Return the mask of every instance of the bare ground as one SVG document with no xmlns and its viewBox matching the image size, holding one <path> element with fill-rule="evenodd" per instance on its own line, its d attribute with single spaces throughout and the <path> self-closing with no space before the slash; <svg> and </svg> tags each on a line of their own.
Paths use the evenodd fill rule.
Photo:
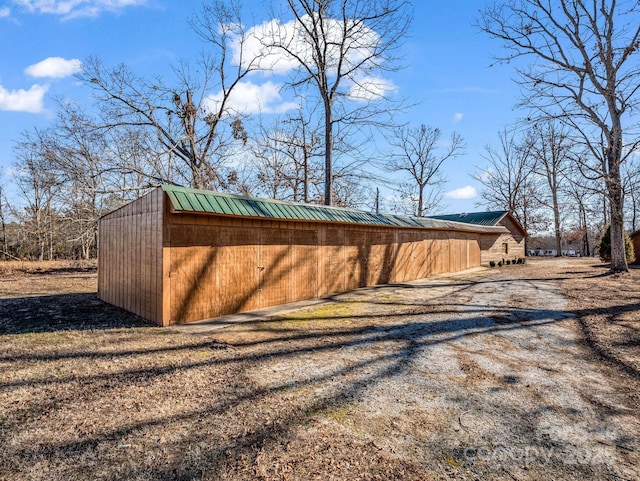
<svg viewBox="0 0 640 481">
<path fill-rule="evenodd" d="M 152 327 L 139 318 L 97 300 L 95 273 L 91 266 L 3 271 L 0 287 L 0 479 L 208 480 L 221 479 L 386 479 L 431 480 L 640 479 L 640 270 L 617 276 L 606 276 L 606 267 L 591 259 L 534 260 L 525 265 L 435 278 L 407 284 L 371 288 L 336 296 L 327 302 L 271 318 L 212 331 L 186 332 Z"/>
</svg>

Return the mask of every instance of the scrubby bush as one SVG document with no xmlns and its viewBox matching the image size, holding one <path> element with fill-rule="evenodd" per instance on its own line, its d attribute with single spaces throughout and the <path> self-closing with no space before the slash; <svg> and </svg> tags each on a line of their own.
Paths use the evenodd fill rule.
<svg viewBox="0 0 640 481">
<path fill-rule="evenodd" d="M 611 241 L 610 224 L 603 234 L 600 240 L 599 245 L 599 256 L 603 262 L 611 262 Z M 635 257 L 634 252 L 633 245 L 626 231 L 625 230 L 624 235 L 625 251 L 627 262 L 630 263 L 635 261 Z"/>
<path fill-rule="evenodd" d="M 499 261 L 497 264 L 498 267 L 502 267 L 503 263 L 503 261 Z"/>
<path fill-rule="evenodd" d="M 491 268 L 495 268 L 496 264 L 495 261 L 491 260 L 489 263 L 489 265 Z"/>
<path fill-rule="evenodd" d="M 511 263 L 511 261 L 510 260 L 506 260 L 506 265 L 510 265 Z"/>
</svg>

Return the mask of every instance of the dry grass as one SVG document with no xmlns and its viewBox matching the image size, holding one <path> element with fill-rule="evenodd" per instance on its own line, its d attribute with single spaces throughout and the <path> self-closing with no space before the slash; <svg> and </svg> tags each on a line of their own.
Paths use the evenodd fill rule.
<svg viewBox="0 0 640 481">
<path fill-rule="evenodd" d="M 9 276 L 23 274 L 39 274 L 60 272 L 95 271 L 97 266 L 97 260 L 80 260 L 58 261 L 26 261 L 12 260 L 10 261 L 0 261 L 0 276 Z"/>
<path fill-rule="evenodd" d="M 11 282 L 0 282 L 0 465 L 0 479 L 66 480 L 83 479 L 171 480 L 452 479 L 532 480 L 543 479 L 638 479 L 640 416 L 638 377 L 638 275 L 603 276 L 603 268 L 587 261 L 547 261 L 336 296 L 333 303 L 312 307 L 284 316 L 195 335 L 149 326 L 143 320 L 100 302 L 95 295 L 95 272 L 51 267 L 42 272 L 13 270 Z M 567 307 L 577 316 L 566 320 Z"/>
</svg>

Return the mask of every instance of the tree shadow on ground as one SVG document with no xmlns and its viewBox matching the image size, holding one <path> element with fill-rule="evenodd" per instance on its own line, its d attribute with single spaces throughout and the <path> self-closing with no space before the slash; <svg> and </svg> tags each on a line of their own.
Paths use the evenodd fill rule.
<svg viewBox="0 0 640 481">
<path fill-rule="evenodd" d="M 460 342 L 477 335 L 503 336 L 511 332 L 541 329 L 562 320 L 568 313 L 559 310 L 489 306 L 461 300 L 469 289 L 506 280 L 482 280 L 478 282 L 452 281 L 453 291 L 436 299 L 443 304 L 435 311 L 430 304 L 413 303 L 411 312 L 391 312 L 378 322 L 379 314 L 367 313 L 334 316 L 318 329 L 306 331 L 307 323 L 322 319 L 301 317 L 295 328 L 279 328 L 274 318 L 257 327 L 270 333 L 270 339 L 228 343 L 216 341 L 216 333 L 193 337 L 178 346 L 156 337 L 144 350 L 113 343 L 100 351 L 91 345 L 76 349 L 53 348 L 44 353 L 36 349 L 0 358 L 6 364 L 21 361 L 43 366 L 37 376 L 7 379 L 0 383 L 0 395 L 22 391 L 20 400 L 8 406 L 3 422 L 3 437 L 16 432 L 21 437 L 0 458 L 0 464 L 18 478 L 35 461 L 52 472 L 52 478 L 149 479 L 169 480 L 270 479 L 298 478 L 288 468 L 327 478 L 332 474 L 347 479 L 429 479 L 430 475 L 420 461 L 394 456 L 374 444 L 346 436 L 339 423 L 344 412 L 367 397 L 369 390 L 405 375 L 422 362 L 424 354 L 442 344 Z M 93 293 L 0 300 L 0 333 L 41 332 L 100 329 L 149 326 L 143 319 L 100 301 Z M 547 453 L 549 440 L 536 438 L 535 416 L 542 417 L 557 408 L 545 405 L 531 411 L 521 429 L 529 453 Z M 36 426 L 70 418 L 77 411 L 84 414 L 54 435 L 26 443 Z M 596 476 L 591 465 L 573 466 L 569 457 L 567 467 L 545 468 L 545 474 L 567 480 L 566 474 L 587 479 Z M 517 371 L 492 380 L 493 389 L 524 389 Z M 503 411 L 504 419 L 519 423 L 524 413 L 507 403 L 492 408 Z M 473 392 L 460 405 L 480 412 L 487 407 L 483 397 Z M 96 366 L 95 371 L 64 375 L 65 362 Z M 273 366 L 286 366 L 288 371 L 278 378 L 256 382 L 258 374 L 273 372 Z M 446 445 L 444 438 L 431 442 L 426 432 L 417 442 L 426 450 Z M 554 438 L 552 448 L 559 453 L 572 449 L 570 444 Z M 148 404 L 132 405 L 137 394 L 150 392 Z M 503 479 L 491 471 L 478 474 L 479 479 Z M 268 461 L 284 454 L 290 457 L 279 464 Z M 427 286 L 398 285 L 394 288 L 431 289 Z M 182 398 L 196 397 L 193 403 L 181 407 Z M 338 420 L 331 425 L 319 424 L 318 418 Z M 363 355 L 345 360 L 347 353 L 363 351 Z M 554 288 L 551 279 L 540 279 L 538 283 Z M 593 311 L 574 311 L 579 319 Z M 461 320 L 448 317 L 454 313 L 465 313 Z M 330 364 L 319 366 L 318 359 L 330 359 Z M 92 418 L 102 419 L 102 423 L 91 427 Z M 532 472 L 539 460 L 530 459 Z M 395 413 L 382 413 L 392 420 Z"/>
<path fill-rule="evenodd" d="M 486 306 L 449 300 L 443 310 L 433 311 L 428 304 L 416 305 L 411 313 L 391 313 L 378 325 L 373 325 L 379 314 L 320 316 L 314 322 L 331 321 L 321 329 L 306 331 L 302 323 L 295 329 L 270 329 L 271 339 L 229 343 L 216 342 L 216 333 L 203 335 L 178 346 L 159 340 L 141 351 L 114 343 L 101 353 L 57 349 L 45 354 L 36 351 L 0 360 L 42 363 L 44 375 L 7 380 L 0 385 L 0 394 L 24 389 L 19 408 L 10 407 L 5 414 L 3 436 L 19 432 L 21 441 L 13 443 L 1 458 L 9 474 L 23 474 L 32 459 L 53 470 L 53 478 L 150 479 L 170 480 L 257 479 L 286 479 L 285 464 L 268 463 L 270 453 L 289 453 L 292 469 L 305 469 L 303 463 L 317 464 L 320 475 L 340 473 L 342 479 L 424 479 L 428 476 L 420 460 L 413 461 L 394 456 L 370 443 L 318 425 L 318 414 L 337 420 L 351 405 L 364 399 L 369 390 L 406 374 L 422 362 L 422 356 L 437 346 L 484 334 L 499 335 L 551 325 L 566 317 L 567 312 L 545 309 Z M 23 321 L 10 327 L 14 332 L 46 332 L 65 329 L 102 329 L 150 325 L 142 319 L 98 300 L 94 293 L 0 301 L 0 316 Z M 64 420 L 59 436 L 39 439 L 38 443 L 26 443 L 31 426 L 55 422 L 56 417 Z M 534 439 L 535 424 L 522 423 L 523 434 L 530 446 L 543 452 L 545 440 Z M 520 380 L 515 371 L 493 381 L 496 389 L 519 388 Z M 60 374 L 61 364 L 68 361 L 97 368 L 78 374 Z M 281 378 L 257 380 L 257 375 L 282 365 L 289 369 Z M 349 466 L 319 466 L 329 453 L 339 460 L 346 455 Z M 148 391 L 151 402 L 130 408 L 129 398 Z M 523 413 L 506 405 L 501 407 L 507 419 L 517 422 Z M 458 295 L 482 283 L 457 282 Z M 568 466 L 573 475 L 583 469 L 587 480 L 591 466 Z M 298 434 L 300 429 L 314 440 L 307 445 Z M 315 363 L 323 355 L 332 362 L 321 367 Z M 362 354 L 345 361 L 346 353 L 362 350 Z M 103 417 L 102 424 L 86 427 L 85 423 Z M 76 410 L 87 414 L 81 419 L 69 415 Z M 555 440 L 557 452 L 570 448 Z M 449 315 L 461 312 L 466 316 L 460 320 Z M 559 479 L 567 472 L 559 470 L 552 474 Z M 359 467 L 352 461 L 359 458 L 364 461 Z M 488 473 L 483 479 L 500 479 Z M 325 437 L 313 435 L 327 429 Z M 418 441 L 429 447 L 427 437 Z M 394 413 L 381 413 L 392 418 Z"/>
<path fill-rule="evenodd" d="M 600 318 L 602 323 L 618 324 L 620 318 L 626 314 L 640 312 L 640 302 L 626 305 L 603 308 L 590 308 L 573 311 L 580 326 L 585 344 L 591 349 L 603 360 L 610 365 L 640 381 L 640 366 L 625 355 L 619 348 L 640 348 L 640 326 L 635 329 L 626 329 L 626 339 L 622 342 L 612 342 L 601 334 L 597 324 L 593 322 L 592 318 Z"/>
<path fill-rule="evenodd" d="M 457 320 L 429 321 L 407 320 L 386 326 L 345 328 L 294 336 L 284 332 L 269 346 L 259 342 L 224 346 L 216 344 L 219 354 L 213 359 L 138 369 L 126 368 L 118 372 L 99 372 L 89 376 L 47 376 L 36 381 L 1 383 L 0 392 L 19 387 L 61 393 L 22 409 L 19 416 L 37 420 L 62 412 L 68 407 L 90 405 L 96 393 L 107 400 L 115 392 L 135 392 L 166 378 L 181 379 L 193 372 L 212 369 L 227 374 L 204 394 L 201 407 L 170 412 L 147 410 L 147 415 L 133 421 L 124 414 L 113 414 L 121 422 L 70 439 L 48 439 L 31 446 L 22 445 L 12 448 L 13 457 L 19 459 L 46 459 L 53 463 L 60 455 L 69 460 L 65 473 L 73 477 L 104 462 L 115 463 L 111 468 L 115 473 L 107 479 L 156 479 L 179 480 L 196 479 L 225 479 L 219 473 L 230 472 L 234 479 L 261 478 L 254 473 L 241 474 L 243 467 L 259 464 L 260 453 L 282 448 L 283 443 L 295 438 L 296 430 L 313 422 L 319 413 L 334 416 L 361 399 L 373 386 L 406 374 L 424 351 L 443 343 L 453 342 L 466 336 L 492 332 L 527 329 L 562 319 L 562 313 L 527 324 L 514 321 L 507 325 L 499 325 L 478 310 L 477 315 Z M 323 353 L 334 354 L 336 363 L 323 369 L 296 373 L 265 385 L 254 384 L 247 376 L 247 371 L 275 362 L 294 362 Z M 404 460 L 390 461 L 380 457 L 379 451 L 368 444 L 353 443 L 340 449 L 355 449 L 361 456 L 365 451 L 372 457 L 364 472 L 381 474 L 389 480 L 404 473 L 408 479 L 419 479 L 424 471 L 421 465 Z M 155 439 L 168 429 L 182 433 L 179 442 L 172 446 L 168 458 L 154 463 L 143 455 L 134 463 L 126 452 L 120 452 L 113 446 L 130 446 L 132 438 L 144 444 L 146 439 Z M 88 352 L 79 353 L 86 363 L 107 362 L 120 358 L 129 362 L 136 356 L 146 356 L 147 352 L 112 349 L 106 359 Z M 354 349 L 367 349 L 366 355 L 357 361 L 343 363 L 339 353 Z M 183 347 L 185 358 L 191 350 L 212 347 L 210 338 Z M 522 319 L 522 310 L 511 310 L 511 319 Z M 144 445 L 161 456 L 163 447 Z M 235 429 L 225 434 L 225 418 Z M 516 383 L 515 377 L 504 380 L 507 385 Z M 11 430 L 12 421 L 7 418 L 6 427 Z M 59 359 L 69 359 L 68 355 L 61 353 Z M 87 459 L 98 460 L 87 466 Z M 44 361 L 56 361 L 55 356 Z M 51 391 L 57 385 L 60 391 Z"/>
<path fill-rule="evenodd" d="M 0 299 L 0 334 L 17 334 L 60 331 L 65 330 L 101 330 L 117 328 L 138 327 L 151 326 L 149 322 L 136 315 L 101 301 L 94 292 L 70 294 L 38 296 Z"/>
</svg>

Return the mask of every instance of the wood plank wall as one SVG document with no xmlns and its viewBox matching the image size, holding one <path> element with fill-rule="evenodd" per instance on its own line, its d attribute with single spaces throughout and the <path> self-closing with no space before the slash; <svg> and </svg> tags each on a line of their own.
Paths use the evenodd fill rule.
<svg viewBox="0 0 640 481">
<path fill-rule="evenodd" d="M 498 234 L 483 234 L 480 241 L 481 249 L 481 265 L 488 265 L 490 261 L 498 262 L 503 259 L 513 260 L 521 257 L 525 257 L 525 238 L 521 233 L 521 228 L 514 223 L 510 216 L 506 216 L 499 223 L 508 229 L 510 233 Z M 504 252 L 505 248 L 505 243 L 507 252 Z"/>
<path fill-rule="evenodd" d="M 498 262 L 503 259 L 513 260 L 525 256 L 525 240 L 521 238 L 519 242 L 510 234 L 483 234 L 480 242 L 482 255 L 481 262 L 482 265 L 488 265 L 490 261 Z M 507 253 L 504 253 L 504 248 L 503 244 L 507 244 Z"/>
<path fill-rule="evenodd" d="M 633 233 L 636 235 L 631 236 L 631 240 L 633 245 L 635 258 L 634 264 L 640 264 L 640 233 Z"/>
<path fill-rule="evenodd" d="M 99 225 L 98 266 L 98 297 L 106 302 L 123 308 L 159 324 L 163 323 L 162 306 L 163 281 L 162 250 L 163 192 L 157 189 L 143 197 L 103 217 Z"/>
<path fill-rule="evenodd" d="M 480 234 L 451 231 L 373 227 L 368 226 L 274 221 L 189 214 L 168 214 L 165 219 L 164 248 L 168 253 L 168 277 L 164 282 L 171 287 L 165 290 L 169 304 L 164 320 L 165 325 L 195 321 L 305 299 L 320 297 L 361 287 L 413 280 L 440 273 L 453 272 L 480 265 Z"/>
</svg>

